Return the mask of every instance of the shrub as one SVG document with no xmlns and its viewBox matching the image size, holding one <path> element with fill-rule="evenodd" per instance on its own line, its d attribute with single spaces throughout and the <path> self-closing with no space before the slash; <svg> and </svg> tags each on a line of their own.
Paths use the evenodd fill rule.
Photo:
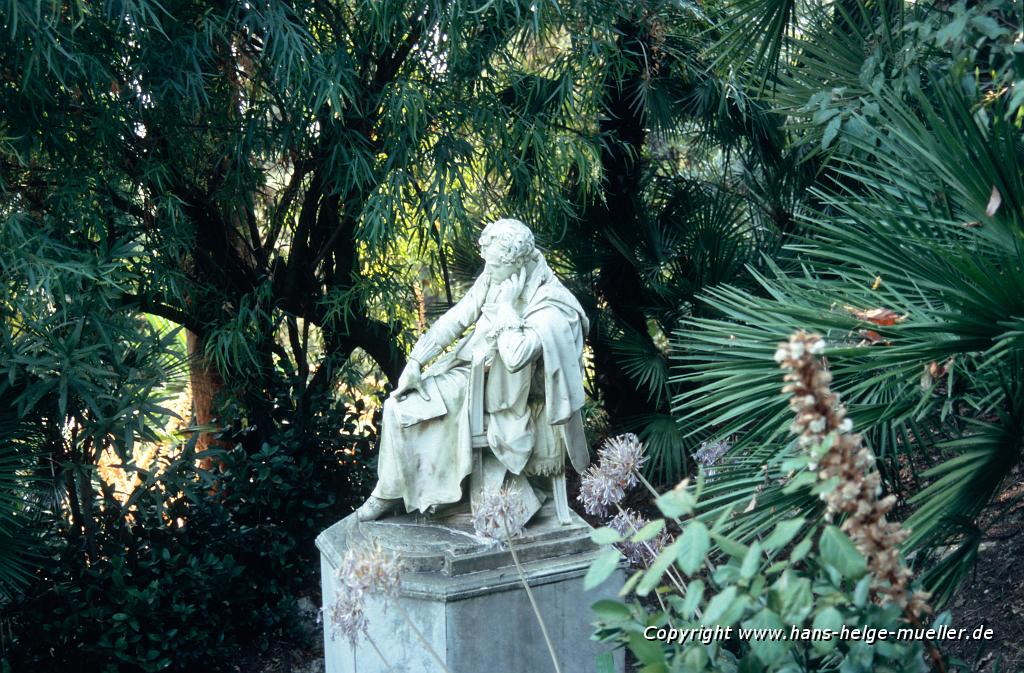
<svg viewBox="0 0 1024 673">
<path fill-rule="evenodd" d="M 845 410 L 829 387 L 831 377 L 818 358 L 825 343 L 817 336 L 797 332 L 775 355 L 787 372 L 785 389 L 796 417 L 792 427 L 802 452 L 789 460 L 785 492 L 802 491 L 818 495 L 820 505 L 811 517 L 793 516 L 793 511 L 773 511 L 776 522 L 770 533 L 745 544 L 726 532 L 731 508 L 711 523 L 693 517 L 707 477 L 702 471 L 694 489 L 685 481 L 654 501 L 663 516 L 630 531 L 605 527 L 594 532 L 595 540 L 606 545 L 631 546 L 662 540 L 627 582 L 620 595 L 635 597 L 630 602 L 603 600 L 595 604 L 599 639 L 626 645 L 647 671 L 875 671 L 926 671 L 925 652 L 941 671 L 945 665 L 933 643 L 898 630 L 923 628 L 922 618 L 930 612 L 926 594 L 913 589 L 910 572 L 901 562 L 898 545 L 906 535 L 899 525 L 886 520 L 895 499 L 882 496 L 873 456 L 853 431 Z M 593 563 L 584 583 L 591 587 L 605 580 L 619 564 L 620 549 L 610 549 Z M 663 532 L 674 524 L 680 534 L 667 545 Z M 616 466 L 604 467 L 605 455 L 595 471 L 614 475 Z M 931 627 L 951 624 L 946 612 Z M 721 551 L 719 558 L 708 556 L 714 547 Z"/>
<path fill-rule="evenodd" d="M 72 543 L 64 521 L 55 521 L 46 542 L 47 553 L 30 590 L 6 608 L 14 639 L 8 654 L 15 670 L 50 671 L 89 671 L 234 670 L 231 663 L 241 648 L 267 648 L 272 640 L 298 636 L 297 595 L 316 592 L 318 573 L 313 538 L 336 517 L 344 492 L 365 466 L 358 446 L 346 457 L 355 470 L 347 469 L 330 444 L 311 451 L 281 433 L 282 442 L 248 454 L 240 441 L 230 450 L 210 450 L 221 462 L 209 472 L 195 467 L 194 441 L 164 468 L 152 472 L 136 493 L 126 518 L 119 503 L 104 502 L 96 522 L 97 560 L 83 564 L 82 550 Z"/>
</svg>

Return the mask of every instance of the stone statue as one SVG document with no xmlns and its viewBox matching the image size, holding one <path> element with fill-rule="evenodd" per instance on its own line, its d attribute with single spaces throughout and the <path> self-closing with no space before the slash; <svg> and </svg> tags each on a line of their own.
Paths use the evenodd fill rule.
<svg viewBox="0 0 1024 673">
<path fill-rule="evenodd" d="M 590 463 L 580 412 L 584 401 L 582 352 L 589 322 L 577 300 L 554 275 L 534 243 L 534 236 L 526 225 L 516 219 L 499 219 L 485 227 L 478 241 L 485 268 L 464 297 L 433 324 L 417 342 L 395 389 L 384 404 L 377 481 L 371 497 L 355 512 L 359 521 L 373 520 L 404 505 L 404 510 L 432 513 L 439 506 L 463 500 L 463 480 L 467 480 L 471 506 L 485 489 L 514 488 L 523 500 L 528 521 L 548 495 L 544 484 L 556 482 L 564 473 L 566 458 L 581 473 Z M 474 437 L 471 406 L 482 396 L 483 426 Z M 441 352 L 459 338 L 454 348 L 442 356 Z"/>
</svg>

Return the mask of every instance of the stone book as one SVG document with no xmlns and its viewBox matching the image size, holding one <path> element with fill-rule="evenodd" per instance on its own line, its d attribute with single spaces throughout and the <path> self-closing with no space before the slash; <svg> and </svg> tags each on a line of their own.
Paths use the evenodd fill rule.
<svg viewBox="0 0 1024 673">
<path fill-rule="evenodd" d="M 448 410 L 434 378 L 426 378 L 422 380 L 430 400 L 425 398 L 417 391 L 413 391 L 398 397 L 393 398 L 397 401 L 397 411 L 400 424 L 404 427 L 408 427 L 423 421 L 445 416 Z"/>
</svg>

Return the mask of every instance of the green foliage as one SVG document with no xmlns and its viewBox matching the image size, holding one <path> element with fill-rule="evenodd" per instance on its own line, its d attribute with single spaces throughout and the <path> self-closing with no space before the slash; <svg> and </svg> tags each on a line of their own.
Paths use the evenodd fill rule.
<svg viewBox="0 0 1024 673">
<path fill-rule="evenodd" d="M 651 459 L 644 471 L 659 484 L 673 483 L 689 471 L 694 448 L 711 433 L 694 433 L 672 413 L 670 400 L 690 387 L 670 378 L 669 337 L 688 319 L 710 315 L 707 306 L 698 300 L 701 293 L 725 281 L 751 288 L 755 285 L 750 268 L 759 269 L 797 229 L 793 215 L 807 186 L 816 181 L 817 162 L 801 156 L 802 148 L 790 144 L 784 118 L 756 96 L 752 87 L 734 71 L 716 68 L 718 8 L 671 2 L 644 2 L 617 6 L 614 11 L 614 36 L 597 68 L 601 182 L 602 192 L 584 200 L 579 218 L 548 234 L 549 244 L 563 263 L 560 270 L 574 281 L 573 288 L 593 309 L 591 344 L 594 351 L 595 392 L 607 412 L 612 430 L 632 430 L 644 439 Z"/>
<path fill-rule="evenodd" d="M 167 392 L 161 387 L 183 372 L 173 350 L 174 332 L 162 332 L 119 306 L 119 286 L 127 275 L 122 265 L 133 255 L 129 246 L 116 242 L 83 251 L 73 248 L 64 232 L 49 222 L 33 228 L 22 218 L 12 215 L 0 226 L 0 244 L 8 254 L 2 254 L 0 300 L 4 328 L 0 342 L 0 397 L 5 402 L 0 431 L 6 496 L 0 515 L 0 533 L 3 537 L 0 586 L 10 598 L 12 580 L 24 590 L 27 569 L 37 563 L 38 527 L 49 525 L 57 499 L 64 500 L 81 533 L 89 534 L 85 520 L 93 488 L 93 473 L 101 455 L 108 450 L 128 464 L 139 441 L 156 441 L 155 427 L 164 424 L 169 413 L 161 404 Z"/>
<path fill-rule="evenodd" d="M 4 253 L 0 305 L 4 315 L 0 360 L 1 438 L 0 482 L 5 486 L 0 513 L 0 587 L 4 589 L 3 621 L 9 627 L 3 649 L 4 662 L 19 670 L 135 671 L 221 669 L 243 648 L 260 647 L 296 631 L 296 595 L 312 592 L 313 537 L 357 501 L 366 484 L 372 431 L 356 435 L 356 409 L 327 392 L 305 398 L 310 412 L 302 424 L 290 424 L 285 413 L 294 413 L 293 381 L 282 380 L 269 401 L 285 418 L 273 429 L 279 444 L 255 444 L 244 408 L 223 408 L 222 422 L 237 429 L 223 438 L 232 448 L 196 454 L 194 431 L 191 440 L 171 447 L 166 429 L 172 413 L 161 404 L 182 389 L 186 362 L 180 329 L 169 329 L 165 320 L 144 319 L 122 301 L 123 288 L 136 280 L 130 265 L 137 252 L 132 245 L 114 242 L 76 247 L 75 235 L 49 222 L 33 227 L 15 215 L 0 228 Z M 140 482 L 123 493 L 99 474 L 101 462 Z M 144 464 L 137 461 L 143 446 L 158 448 L 157 460 Z M 212 472 L 196 469 L 199 458 L 216 458 Z"/>
<path fill-rule="evenodd" d="M 80 553 L 58 524 L 44 542 L 45 558 L 36 572 L 41 580 L 5 609 L 15 638 L 9 653 L 15 670 L 58 671 L 71 669 L 105 671 L 234 670 L 229 662 L 244 649 L 265 648 L 274 640 L 302 637 L 312 629 L 297 624 L 296 596 L 317 590 L 307 568 L 316 566 L 314 537 L 333 521 L 338 504 L 335 494 L 345 491 L 346 481 L 360 477 L 343 469 L 336 451 L 325 450 L 314 458 L 283 435 L 284 445 L 266 445 L 251 455 L 239 444 L 233 450 L 212 449 L 204 454 L 195 453 L 193 439 L 170 463 L 145 473 L 145 480 L 126 505 L 106 502 L 97 519 L 95 562 L 81 564 Z M 214 471 L 196 471 L 195 460 L 205 456 L 220 460 Z M 367 445 L 346 448 L 356 451 L 348 460 L 361 461 Z M 346 419 L 333 417 L 343 427 Z"/>
<path fill-rule="evenodd" d="M 681 530 L 677 542 L 665 547 L 648 567 L 636 571 L 619 594 L 620 600 L 600 600 L 592 606 L 597 620 L 595 637 L 603 642 L 628 647 L 645 671 L 823 671 L 926 671 L 925 648 L 920 638 L 897 637 L 898 628 L 915 628 L 896 606 L 881 606 L 868 600 L 871 575 L 865 575 L 865 559 L 839 527 L 798 519 L 781 520 L 763 542 L 744 543 L 728 536 L 725 515 L 708 527 L 698 519 L 675 520 Z M 607 577 L 617 552 L 612 548 L 593 563 L 589 574 Z M 709 536 L 716 539 L 721 556 L 710 555 Z M 936 619 L 934 627 L 951 622 L 947 612 Z M 639 599 L 656 590 L 657 602 Z M 616 540 L 600 540 L 606 546 Z"/>
<path fill-rule="evenodd" d="M 32 459 L 36 457 L 41 439 L 35 426 L 12 413 L 12 397 L 8 390 L 6 395 L 0 394 L 0 408 L 6 409 L 0 415 L 0 596 L 6 599 L 27 587 L 31 579 L 31 567 L 34 560 L 35 543 L 32 527 L 36 515 L 32 511 L 30 503 L 41 495 L 41 484 L 25 476 L 30 471 Z"/>
<path fill-rule="evenodd" d="M 696 6 L 659 0 L 635 5 L 595 0 L 579 3 L 372 2 L 354 0 L 206 7 L 187 2 L 86 3 L 64 12 L 54 5 L 15 3 L 0 18 L 7 39 L 0 48 L 7 70 L 1 87 L 0 176 L 5 212 L 69 224 L 69 250 L 116 243 L 130 250 L 119 287 L 119 303 L 163 316 L 199 335 L 203 352 L 256 419 L 274 415 L 266 402 L 285 369 L 304 374 L 326 364 L 325 376 L 295 377 L 294 398 L 326 389 L 342 366 L 364 351 L 394 383 L 414 335 L 416 276 L 423 262 L 449 285 L 448 256 L 487 219 L 506 214 L 525 219 L 571 275 L 592 314 L 601 375 L 595 382 L 615 427 L 636 427 L 655 449 L 651 469 L 667 480 L 686 471 L 686 445 L 668 411 L 667 339 L 702 288 L 737 274 L 775 239 L 777 225 L 790 221 L 785 202 L 802 181 L 781 178 L 779 118 L 751 99 L 734 79 L 713 76 L 699 54 L 708 20 Z M 760 188 L 748 199 L 743 189 L 763 182 L 786 186 L 781 196 Z M 689 141 L 690 126 L 703 132 Z"/>
<path fill-rule="evenodd" d="M 794 327 L 816 330 L 829 342 L 829 368 L 859 431 L 880 458 L 888 488 L 909 504 L 907 552 L 914 551 L 921 568 L 930 568 L 932 550 L 947 544 L 961 547 L 926 576 L 926 586 L 946 597 L 969 566 L 978 538 L 975 522 L 1021 457 L 1020 386 L 1024 384 L 1018 322 L 1024 312 L 1022 163 L 1024 157 L 1019 118 L 1007 90 L 997 88 L 1015 78 L 1015 62 L 1001 29 L 986 33 L 979 26 L 1005 26 L 1020 11 L 999 3 L 954 10 L 952 17 L 927 12 L 898 32 L 883 14 L 857 29 L 879 35 L 877 42 L 901 58 L 878 71 L 895 83 L 884 87 L 869 76 L 881 61 L 864 61 L 865 74 L 829 81 L 836 98 L 814 94 L 806 109 L 814 110 L 809 137 L 827 139 L 829 179 L 811 192 L 815 200 L 800 215 L 808 233 L 790 247 L 795 263 L 758 274 L 759 293 L 722 285 L 703 295 L 719 318 L 691 320 L 677 335 L 678 381 L 692 387 L 674 399 L 674 409 L 696 429 L 738 436 L 727 463 L 717 470 L 701 512 L 709 517 L 731 506 L 751 504 L 729 525 L 733 535 L 745 540 L 766 532 L 774 520 L 768 509 L 813 513 L 816 501 L 788 487 L 793 454 L 785 432 L 789 420 L 770 354 Z M 839 69 L 826 67 L 821 33 L 809 35 L 807 62 L 799 87 L 780 75 L 780 97 L 800 95 L 816 77 L 834 77 Z M 951 21 L 979 27 L 975 41 L 954 39 L 940 27 Z M 856 60 L 843 47 L 832 51 L 832 59 Z"/>
<path fill-rule="evenodd" d="M 367 488 L 372 433 L 356 423 L 355 391 L 371 376 L 396 379 L 415 334 L 420 297 L 429 315 L 451 302 L 452 286 L 478 266 L 473 233 L 483 220 L 509 214 L 525 219 L 592 316 L 593 396 L 610 430 L 636 429 L 650 448 L 649 474 L 668 484 L 687 472 L 690 452 L 702 439 L 736 437 L 698 502 L 679 491 L 659 501 L 663 514 L 700 516 L 655 567 L 697 573 L 715 547 L 737 557 L 699 580 L 673 610 L 691 620 L 699 607 L 738 623 L 771 625 L 791 617 L 810 625 L 884 619 L 847 590 L 858 565 L 833 531 L 814 548 L 803 528 L 816 526 L 818 501 L 791 471 L 803 465 L 783 437 L 788 419 L 769 355 L 797 325 L 826 333 L 837 386 L 882 462 L 889 489 L 904 496 L 913 549 L 931 587 L 951 587 L 971 562 L 982 533 L 975 522 L 1022 454 L 1022 183 L 1020 7 L 1006 0 L 933 6 L 886 2 L 803 3 L 757 0 L 702 5 L 656 0 L 634 3 L 316 1 L 207 4 L 144 0 L 132 3 L 7 3 L 0 13 L 0 273 L 0 588 L 25 667 L 158 668 L 220 661 L 256 631 L 284 630 L 316 527 L 347 512 Z M 187 356 L 224 382 L 212 413 L 231 439 L 214 472 L 195 469 L 189 450 L 149 470 L 134 463 L 138 446 L 167 438 L 164 398 L 182 388 Z M 729 668 L 725 651 L 687 646 L 675 654 L 624 634 L 642 661 Z M 143 483 L 126 506 L 97 474 L 102 455 L 111 455 Z M 752 667 L 793 661 L 794 647 L 738 652 Z M 846 652 L 853 668 L 875 656 L 903 660 L 882 648 Z M 54 662 L 46 652 L 56 642 L 85 659 Z M 837 655 L 811 646 L 799 656 L 829 666 Z M 660 574 L 636 577 L 637 593 L 656 592 Z M 764 598 L 778 581 L 791 609 Z M 893 310 L 898 320 L 865 318 L 876 307 Z M 950 543 L 960 547 L 933 564 L 934 550 Z M 613 571 L 607 554 L 589 583 Z M 426 297 L 427 279 L 446 290 Z"/>
</svg>

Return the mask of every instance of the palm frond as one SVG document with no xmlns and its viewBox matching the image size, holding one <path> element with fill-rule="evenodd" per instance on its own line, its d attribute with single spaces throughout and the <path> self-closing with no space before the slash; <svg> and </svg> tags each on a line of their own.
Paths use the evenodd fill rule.
<svg viewBox="0 0 1024 673">
<path fill-rule="evenodd" d="M 774 76 L 788 39 L 793 35 L 798 23 L 797 0 L 733 0 L 725 6 L 725 16 L 718 30 L 721 36 L 710 48 L 709 52 L 716 55 L 712 63 L 724 70 L 727 66 L 745 65 L 748 61 L 763 82 Z"/>
<path fill-rule="evenodd" d="M 38 431 L 38 426 L 18 417 L 12 411 L 10 389 L 0 393 L 0 401 L 4 401 L 4 412 L 0 413 L 0 597 L 9 598 L 25 587 L 32 576 L 32 569 L 38 562 L 33 524 L 39 519 L 42 490 L 42 483 L 32 470 L 39 457 L 41 438 Z"/>
<path fill-rule="evenodd" d="M 956 81 L 936 77 L 929 88 L 902 100 L 898 94 L 879 94 L 878 105 L 887 122 L 865 136 L 847 138 L 852 150 L 834 158 L 837 177 L 829 189 L 815 190 L 823 208 L 803 215 L 808 234 L 789 246 L 801 266 L 795 274 L 766 261 L 764 275 L 752 269 L 762 296 L 727 285 L 706 290 L 702 298 L 719 317 L 689 319 L 674 337 L 676 371 L 670 382 L 685 388 L 674 399 L 673 409 L 692 432 L 739 436 L 733 450 L 744 453 L 714 485 L 705 516 L 752 498 L 805 512 L 814 504 L 785 494 L 788 413 L 771 352 L 794 328 L 814 329 L 827 339 L 829 368 L 860 433 L 889 468 L 885 475 L 889 488 L 901 491 L 901 466 L 910 465 L 909 477 L 926 485 L 909 502 L 907 550 L 925 550 L 956 542 L 950 522 L 976 520 L 997 492 L 1004 476 L 1021 461 L 1019 387 L 1024 384 L 1024 355 L 1020 316 L 1024 316 L 1024 230 L 1021 175 L 1022 142 L 995 101 L 976 99 Z M 758 506 L 731 523 L 741 536 L 758 534 L 768 524 Z M 964 565 L 951 562 L 931 576 L 942 577 Z"/>
</svg>

